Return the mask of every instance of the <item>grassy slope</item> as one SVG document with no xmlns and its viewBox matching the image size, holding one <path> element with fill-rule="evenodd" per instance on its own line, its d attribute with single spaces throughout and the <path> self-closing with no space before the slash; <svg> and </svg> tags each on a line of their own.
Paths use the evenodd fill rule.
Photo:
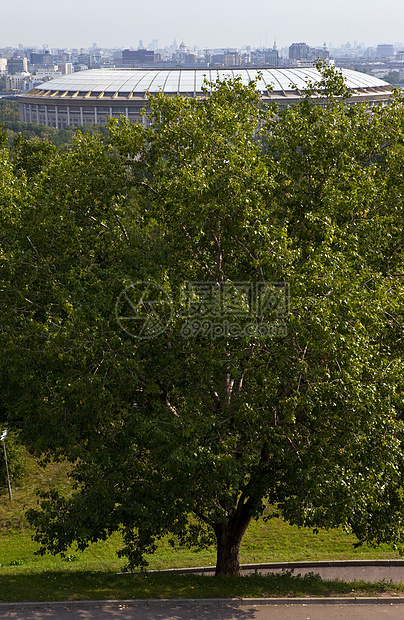
<svg viewBox="0 0 404 620">
<path fill-rule="evenodd" d="M 10 502 L 6 493 L 0 494 L 0 600 L 12 601 L 23 600 L 60 600 L 76 598 L 201 597 L 220 596 L 224 597 L 315 594 L 322 595 L 362 593 L 374 594 L 391 588 L 390 584 L 368 585 L 333 583 L 324 583 L 313 577 L 303 579 L 289 576 L 267 577 L 255 576 L 237 579 L 212 579 L 208 577 L 146 574 L 118 574 L 123 564 L 115 555 L 121 544 L 119 534 L 104 542 L 95 544 L 82 553 L 73 549 L 66 559 L 46 555 L 42 557 L 34 554 L 38 547 L 31 539 L 31 534 L 24 518 L 24 510 L 36 503 L 35 486 L 61 488 L 66 487 L 66 467 L 60 464 L 51 464 L 44 471 L 32 459 L 23 483 L 14 490 L 14 501 Z M 314 532 L 287 525 L 281 519 L 273 519 L 268 525 L 260 520 L 252 524 L 244 538 L 241 551 L 241 563 L 302 560 L 373 558 L 395 558 L 399 555 L 387 546 L 376 549 L 365 547 L 353 549 L 354 537 L 337 530 Z M 149 559 L 151 569 L 191 566 L 215 565 L 215 551 L 213 547 L 197 552 L 182 548 L 174 548 L 166 541 L 162 541 L 157 552 Z"/>
<path fill-rule="evenodd" d="M 48 555 L 43 557 L 35 555 L 38 545 L 31 540 L 31 533 L 24 518 L 24 510 L 36 504 L 35 487 L 47 488 L 52 487 L 60 490 L 66 488 L 66 467 L 62 464 L 52 464 L 43 470 L 34 460 L 30 459 L 28 470 L 21 485 L 13 490 L 14 498 L 11 503 L 6 492 L 0 495 L 0 563 L 3 570 L 9 567 L 25 566 L 25 570 L 63 570 L 68 565 L 77 569 L 92 570 L 119 569 L 123 562 L 117 558 L 116 553 L 121 544 L 119 534 L 106 541 L 93 545 L 83 553 L 73 549 L 66 560 Z M 277 561 L 371 558 L 398 558 L 398 554 L 391 547 L 385 546 L 376 549 L 364 546 L 354 550 L 353 545 L 356 539 L 340 530 L 321 530 L 317 535 L 307 529 L 301 529 L 287 524 L 280 519 L 272 519 L 267 525 L 261 520 L 252 523 L 243 540 L 240 559 L 242 563 L 255 563 Z M 149 558 L 150 568 L 157 569 L 177 567 L 211 565 L 215 564 L 215 550 L 213 546 L 198 552 L 178 547 L 174 548 L 166 541 L 162 541 L 157 552 Z"/>
</svg>

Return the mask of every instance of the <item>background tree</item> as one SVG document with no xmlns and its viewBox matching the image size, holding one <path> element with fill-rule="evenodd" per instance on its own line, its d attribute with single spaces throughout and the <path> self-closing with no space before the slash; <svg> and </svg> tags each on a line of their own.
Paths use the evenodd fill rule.
<svg viewBox="0 0 404 620">
<path fill-rule="evenodd" d="M 2 403 L 36 450 L 72 461 L 76 490 L 69 498 L 50 493 L 30 515 L 43 549 L 62 554 L 73 541 L 81 548 L 121 528 L 130 566 L 142 564 L 158 538 L 171 531 L 187 544 L 204 543 L 214 534 L 217 544 L 217 573 L 237 573 L 239 545 L 250 521 L 272 506 L 291 522 L 314 527 L 351 527 L 361 541 L 402 541 L 402 300 L 402 234 L 403 106 L 398 95 L 389 108 L 345 107 L 346 85 L 335 71 L 324 69 L 325 105 L 319 107 L 314 85 L 296 107 L 280 111 L 262 108 L 254 83 L 244 88 L 239 80 L 215 83 L 206 99 L 155 97 L 151 103 L 152 130 L 122 122 L 110 125 L 108 141 L 85 136 L 38 174 L 30 201 L 14 212 L 17 242 L 4 244 L 4 299 L 8 308 L 2 334 Z M 17 287 L 8 281 L 10 265 L 16 275 Z"/>
<path fill-rule="evenodd" d="M 106 133 L 105 127 L 97 127 L 89 125 L 76 128 L 71 126 L 64 129 L 57 129 L 40 124 L 21 122 L 19 112 L 19 104 L 17 100 L 0 99 L 0 123 L 4 126 L 3 130 L 7 133 L 9 147 L 21 149 L 22 137 L 27 140 L 40 142 L 46 151 L 46 143 L 50 143 L 60 148 L 64 148 L 65 145 L 71 145 L 78 133 L 83 134 Z"/>
<path fill-rule="evenodd" d="M 390 71 L 383 79 L 389 83 L 394 84 L 399 84 L 400 82 L 400 75 L 399 71 Z"/>
</svg>

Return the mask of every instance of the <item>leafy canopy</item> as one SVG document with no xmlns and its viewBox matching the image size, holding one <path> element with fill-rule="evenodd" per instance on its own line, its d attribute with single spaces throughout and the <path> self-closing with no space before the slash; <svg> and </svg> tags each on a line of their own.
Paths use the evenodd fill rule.
<svg viewBox="0 0 404 620">
<path fill-rule="evenodd" d="M 217 572 L 238 572 L 238 546 L 249 523 L 271 505 L 290 522 L 313 527 L 350 527 L 361 541 L 402 541 L 403 399 L 402 313 L 403 105 L 398 94 L 388 107 L 345 106 L 346 88 L 338 72 L 323 69 L 324 100 L 315 95 L 313 84 L 297 106 L 280 110 L 263 107 L 254 83 L 244 86 L 238 79 L 211 84 L 209 96 L 199 99 L 158 95 L 150 100 L 150 127 L 111 121 L 108 137 L 83 136 L 57 158 L 45 157 L 27 199 L 15 204 L 8 201 L 14 240 L 4 239 L 2 280 L 5 314 L 1 335 L 1 395 L 4 411 L 20 426 L 33 450 L 72 461 L 75 484 L 72 496 L 45 495 L 39 509 L 29 514 L 43 549 L 62 554 L 75 541 L 80 548 L 121 528 L 129 566 L 142 565 L 158 538 L 170 532 L 189 544 L 204 544 L 214 535 L 218 549 Z M 8 190 L 25 179 L 6 168 Z"/>
</svg>

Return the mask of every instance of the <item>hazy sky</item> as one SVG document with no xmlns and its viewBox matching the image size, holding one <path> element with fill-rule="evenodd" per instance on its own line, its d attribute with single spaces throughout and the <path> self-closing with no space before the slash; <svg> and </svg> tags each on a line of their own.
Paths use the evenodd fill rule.
<svg viewBox="0 0 404 620">
<path fill-rule="evenodd" d="M 371 45 L 404 41 L 404 0 L 340 0 L 332 3 L 321 0 L 172 0 L 72 0 L 63 3 L 53 0 L 28 0 L 2 1 L 0 32 L 0 47 L 17 46 L 21 42 L 24 46 L 79 47 L 89 47 L 95 42 L 101 47 L 137 47 L 140 39 L 147 45 L 153 39 L 158 39 L 160 48 L 170 45 L 175 37 L 178 44 L 183 40 L 190 47 L 232 47 L 272 45 L 275 37 L 279 48 L 301 40 L 313 46 L 331 43 L 335 46 L 356 41 Z"/>
</svg>

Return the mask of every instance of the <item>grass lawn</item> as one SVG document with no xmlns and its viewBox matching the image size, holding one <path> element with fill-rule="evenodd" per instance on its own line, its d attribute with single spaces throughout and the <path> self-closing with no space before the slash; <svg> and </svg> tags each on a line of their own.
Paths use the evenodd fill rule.
<svg viewBox="0 0 404 620">
<path fill-rule="evenodd" d="M 171 598 L 232 598 L 306 596 L 374 596 L 382 594 L 404 594 L 404 586 L 393 587 L 390 583 L 370 584 L 362 582 L 345 583 L 338 581 L 322 581 L 317 575 L 309 575 L 302 577 L 286 574 L 262 576 L 256 575 L 241 577 L 217 577 L 155 573 L 118 574 L 105 571 L 100 572 L 76 570 L 61 571 L 2 573 L 0 577 L 0 600 L 11 602 L 21 601 L 126 599 Z"/>
<path fill-rule="evenodd" d="M 31 540 L 31 535 L 24 518 L 24 510 L 36 503 L 34 486 L 61 488 L 66 486 L 65 467 L 59 464 L 51 464 L 45 471 L 31 461 L 24 484 L 14 490 L 14 499 L 12 503 L 5 492 L 0 497 L 0 600 L 10 602 L 26 600 L 57 600 L 123 598 L 178 598 L 286 596 L 318 595 L 322 596 L 362 594 L 373 595 L 391 590 L 391 584 L 345 584 L 341 582 L 323 582 L 315 576 L 299 577 L 288 575 L 267 576 L 253 575 L 246 577 L 232 578 L 156 573 L 119 574 L 124 563 L 115 555 L 121 544 L 120 536 L 116 534 L 108 540 L 93 545 L 83 552 L 72 549 L 66 558 L 34 555 L 39 546 Z M 355 538 L 339 530 L 321 531 L 316 535 L 312 531 L 290 526 L 278 518 L 266 524 L 261 520 L 252 523 L 244 538 L 240 556 L 241 563 L 281 562 L 305 560 L 368 559 L 399 558 L 398 554 L 390 547 L 384 546 L 376 549 L 365 546 L 353 549 Z M 162 569 L 191 566 L 207 566 L 216 564 L 214 546 L 198 552 L 179 547 L 174 548 L 164 539 L 154 555 L 149 558 L 149 569 Z"/>
</svg>

